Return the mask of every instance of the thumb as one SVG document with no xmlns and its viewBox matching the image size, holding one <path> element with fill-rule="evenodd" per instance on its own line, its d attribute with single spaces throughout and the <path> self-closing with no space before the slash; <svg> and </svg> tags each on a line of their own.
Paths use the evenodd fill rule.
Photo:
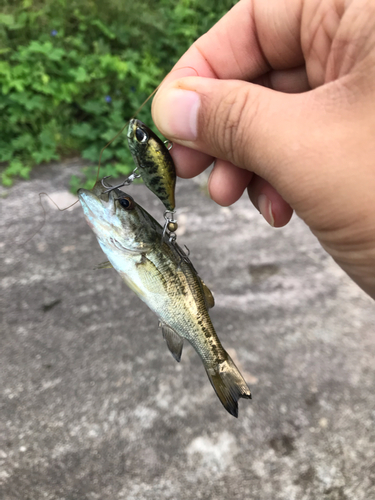
<svg viewBox="0 0 375 500">
<path fill-rule="evenodd" d="M 237 166 L 254 172 L 268 181 L 285 197 L 284 179 L 295 172 L 299 162 L 292 159 L 297 159 L 301 133 L 301 119 L 306 123 L 308 117 L 300 110 L 306 107 L 306 94 L 285 94 L 257 85 L 241 81 L 212 79 L 200 77 L 185 77 L 163 85 L 158 92 L 153 102 L 152 114 L 157 127 L 168 138 L 180 144 L 230 162 Z"/>
</svg>

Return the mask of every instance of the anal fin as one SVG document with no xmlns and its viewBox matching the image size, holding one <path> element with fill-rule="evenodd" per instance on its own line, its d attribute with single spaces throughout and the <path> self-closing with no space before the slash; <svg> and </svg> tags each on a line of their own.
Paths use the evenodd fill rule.
<svg viewBox="0 0 375 500">
<path fill-rule="evenodd" d="M 183 344 L 183 338 L 178 334 L 172 328 L 165 324 L 159 321 L 159 326 L 162 330 L 163 336 L 171 353 L 178 363 L 180 361 L 182 352 Z"/>
</svg>

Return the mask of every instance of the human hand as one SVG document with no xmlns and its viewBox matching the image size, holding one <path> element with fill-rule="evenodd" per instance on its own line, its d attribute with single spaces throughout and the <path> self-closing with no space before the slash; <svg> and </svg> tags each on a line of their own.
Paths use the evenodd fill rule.
<svg viewBox="0 0 375 500">
<path fill-rule="evenodd" d="M 154 122 L 162 133 L 174 142 L 173 154 L 179 177 L 192 177 L 200 173 L 217 158 L 209 183 L 210 196 L 220 205 L 229 205 L 235 202 L 247 187 L 250 198 L 269 223 L 277 227 L 283 226 L 289 221 L 293 210 L 305 221 L 324 247 L 344 270 L 368 293 L 375 299 L 375 213 L 373 209 L 375 197 L 375 3 L 367 0 L 242 0 L 211 29 L 193 44 L 165 80 L 155 97 L 152 110 Z"/>
</svg>

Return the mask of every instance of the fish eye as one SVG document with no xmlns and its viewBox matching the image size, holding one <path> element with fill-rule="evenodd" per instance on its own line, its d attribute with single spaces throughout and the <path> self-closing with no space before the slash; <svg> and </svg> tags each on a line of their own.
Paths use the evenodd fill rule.
<svg viewBox="0 0 375 500">
<path fill-rule="evenodd" d="M 141 128 L 137 127 L 135 134 L 137 139 L 140 143 L 144 143 L 147 142 L 148 138 L 148 137 L 147 133 L 143 130 Z"/>
<path fill-rule="evenodd" d="M 118 200 L 120 205 L 126 210 L 130 210 L 134 209 L 134 200 L 129 196 L 127 197 L 119 198 Z"/>
</svg>

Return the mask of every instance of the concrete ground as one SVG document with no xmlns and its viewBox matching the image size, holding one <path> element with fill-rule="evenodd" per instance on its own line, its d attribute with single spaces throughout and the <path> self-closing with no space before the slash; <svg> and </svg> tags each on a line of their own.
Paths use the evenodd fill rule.
<svg viewBox="0 0 375 500">
<path fill-rule="evenodd" d="M 38 202 L 38 193 L 45 190 L 64 207 L 69 199 L 67 192 L 69 177 L 78 170 L 78 162 L 73 161 L 36 170 L 31 181 L 18 183 L 11 189 L 2 189 L 1 205 L 0 404 L 0 499 L 5 500 L 224 500 L 375 500 L 375 305 L 327 256 L 302 222 L 295 217 L 285 229 L 270 228 L 244 196 L 234 207 L 220 208 L 207 197 L 203 180 L 178 181 L 179 242 L 189 247 L 193 264 L 215 295 L 216 305 L 210 314 L 220 339 L 237 362 L 252 389 L 253 400 L 240 400 L 238 420 L 228 414 L 217 399 L 196 353 L 185 343 L 181 364 L 176 363 L 168 351 L 152 312 L 128 289 L 114 270 L 92 270 L 105 258 L 78 205 L 71 211 L 59 212 L 47 206 L 46 226 L 30 241 L 24 244 L 44 218 Z M 132 186 L 127 191 L 160 220 L 163 207 L 144 186 Z"/>
</svg>

